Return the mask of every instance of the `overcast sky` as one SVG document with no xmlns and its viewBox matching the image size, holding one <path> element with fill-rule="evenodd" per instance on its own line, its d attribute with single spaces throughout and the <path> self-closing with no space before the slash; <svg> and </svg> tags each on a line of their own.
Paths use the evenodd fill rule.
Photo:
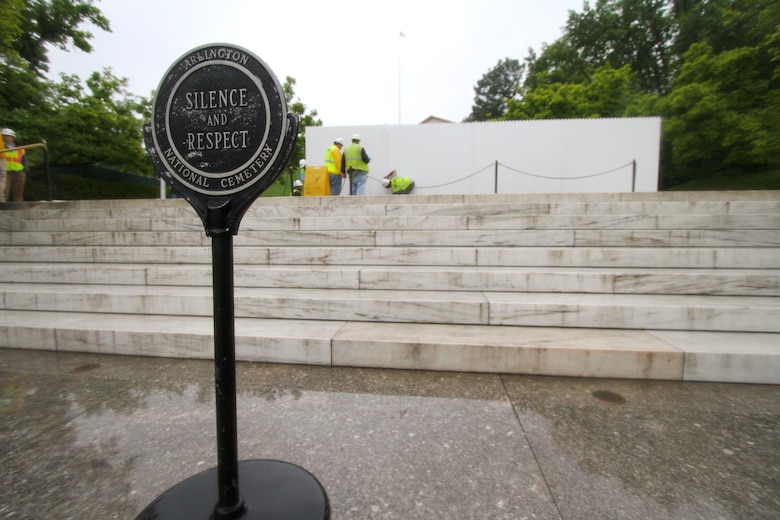
<svg viewBox="0 0 780 520">
<path fill-rule="evenodd" d="M 211 43 L 229 43 L 244 47 L 263 60 L 283 84 L 287 75 L 296 79 L 295 92 L 309 110 L 316 110 L 325 126 L 414 124 L 432 115 L 459 122 L 470 113 L 477 81 L 502 58 L 524 59 L 531 47 L 539 53 L 543 43 L 551 43 L 561 36 L 570 10 L 581 11 L 584 0 L 366 0 L 359 2 L 330 2 L 326 0 L 290 0 L 273 2 L 262 0 L 103 0 L 95 3 L 111 23 L 111 34 L 92 27 L 94 52 L 50 50 L 50 75 L 56 77 L 61 71 L 85 78 L 92 72 L 110 66 L 116 76 L 128 78 L 130 92 L 149 97 L 171 65 L 190 49 Z"/>
</svg>

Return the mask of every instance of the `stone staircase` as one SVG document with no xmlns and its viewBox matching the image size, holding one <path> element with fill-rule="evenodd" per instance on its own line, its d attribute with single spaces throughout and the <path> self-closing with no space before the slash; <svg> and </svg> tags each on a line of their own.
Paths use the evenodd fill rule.
<svg viewBox="0 0 780 520">
<path fill-rule="evenodd" d="M 239 360 L 370 367 L 780 384 L 780 192 L 675 192 L 651 193 L 260 198 L 243 218 L 234 246 L 236 349 Z M 196 358 L 213 357 L 212 245 L 195 213 L 184 200 L 138 200 L 4 204 L 0 213 L 0 347 Z"/>
</svg>

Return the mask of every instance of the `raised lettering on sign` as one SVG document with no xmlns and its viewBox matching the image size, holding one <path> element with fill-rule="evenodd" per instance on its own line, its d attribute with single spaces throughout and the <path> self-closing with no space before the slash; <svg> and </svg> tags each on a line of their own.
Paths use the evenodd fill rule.
<svg viewBox="0 0 780 520">
<path fill-rule="evenodd" d="M 187 147 L 189 151 L 217 150 L 243 149 L 247 148 L 247 137 L 249 132 L 244 130 L 229 132 L 230 131 L 221 132 L 198 132 L 194 133 L 190 132 L 187 135 Z"/>
<path fill-rule="evenodd" d="M 169 148 L 164 151 L 164 157 L 168 160 L 168 164 L 185 180 L 192 183 L 193 185 L 205 188 L 210 188 L 210 179 L 202 175 L 193 172 L 180 161 L 176 157 L 172 149 Z"/>
<path fill-rule="evenodd" d="M 160 169 L 169 173 L 172 182 L 185 190 L 205 196 L 229 196 L 245 191 L 260 194 L 278 174 L 276 162 L 284 150 L 288 124 L 287 108 L 281 86 L 265 64 L 243 49 L 219 45 L 202 47 L 186 53 L 171 67 L 160 85 L 153 106 L 153 142 L 161 162 Z"/>
<path fill-rule="evenodd" d="M 195 92 L 187 92 L 185 95 L 186 103 L 185 108 L 188 110 L 215 109 L 229 107 L 244 107 L 248 106 L 247 97 L 247 89 L 242 88 L 240 89 L 232 89 L 214 90 Z"/>
<path fill-rule="evenodd" d="M 186 68 L 192 67 L 204 61 L 218 59 L 232 61 L 246 66 L 249 61 L 249 56 L 242 52 L 235 49 L 223 48 L 207 48 L 199 51 L 184 58 L 183 62 Z"/>
</svg>

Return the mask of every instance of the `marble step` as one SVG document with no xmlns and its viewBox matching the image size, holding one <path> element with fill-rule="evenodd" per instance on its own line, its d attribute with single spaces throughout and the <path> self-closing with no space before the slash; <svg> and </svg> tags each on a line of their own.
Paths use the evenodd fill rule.
<svg viewBox="0 0 780 520">
<path fill-rule="evenodd" d="M 315 265 L 234 265 L 235 287 L 431 291 L 545 292 L 641 294 L 780 296 L 780 270 L 762 269 L 680 269 L 511 267 L 407 266 Z M 0 263 L 0 282 L 38 284 L 89 284 L 203 286 L 212 287 L 212 265 L 130 264 L 96 263 L 29 263 Z"/>
<path fill-rule="evenodd" d="M 394 323 L 236 318 L 236 356 L 239 361 L 251 361 L 361 367 L 530 374 L 558 376 L 653 379 L 771 384 L 780 384 L 780 335 L 764 333 L 706 332 L 643 330 L 583 329 L 499 326 L 400 324 Z M 0 315 L 0 347 L 150 356 L 209 359 L 213 357 L 213 323 L 210 317 L 111 315 L 84 313 L 7 311 Z"/>
<path fill-rule="evenodd" d="M 388 322 L 559 327 L 763 332 L 780 332 L 780 299 L 769 296 L 708 296 L 605 294 L 407 291 L 375 290 L 247 288 L 237 287 L 235 291 L 235 316 L 282 319 L 311 319 L 333 321 L 375 321 Z M 126 314 L 188 316 L 213 316 L 211 287 L 181 286 L 75 285 L 27 284 L 17 283 L 0 286 L 4 309 L 70 312 L 103 312 L 109 314 Z"/>
<path fill-rule="evenodd" d="M 294 215 L 270 218 L 243 218 L 240 228 L 242 232 L 267 231 L 408 230 L 549 230 L 570 229 L 575 230 L 598 229 L 633 230 L 685 230 L 780 229 L 780 210 L 775 213 L 743 214 L 692 214 L 688 213 L 659 215 L 655 213 L 641 214 L 564 214 L 522 215 L 506 214 L 496 215 L 474 214 L 461 216 L 341 215 L 331 217 Z M 203 224 L 195 215 L 179 218 L 174 218 L 147 214 L 141 217 L 112 217 L 63 215 L 61 219 L 0 219 L 0 231 L 24 233 L 145 232 L 203 232 Z"/>
<path fill-rule="evenodd" d="M 536 327 L 452 326 L 413 324 L 401 328 L 395 324 L 348 322 L 334 338 L 332 356 L 334 365 L 415 369 L 468 371 L 475 366 L 482 372 L 516 373 L 578 377 L 592 377 L 658 379 L 776 384 L 780 383 L 780 335 L 751 333 L 594 329 L 571 329 Z"/>
<path fill-rule="evenodd" d="M 244 316 L 295 319 L 312 318 L 330 320 L 424 323 L 593 328 L 609 328 L 773 332 L 780 332 L 780 300 L 771 297 L 584 294 L 556 293 L 450 292 L 411 291 L 287 289 L 255 289 L 241 292 L 236 301 Z"/>
<path fill-rule="evenodd" d="M 780 270 L 689 270 L 618 268 L 506 268 L 502 267 L 452 268 L 446 266 L 408 267 L 383 266 L 362 268 L 359 273 L 359 289 L 397 290 L 519 292 L 647 294 L 690 294 L 768 296 L 780 296 Z"/>
<path fill-rule="evenodd" d="M 259 198 L 248 211 L 245 218 L 272 218 L 391 215 L 466 216 L 568 215 L 617 214 L 631 215 L 734 214 L 780 213 L 780 195 L 771 191 L 742 192 L 676 192 L 604 194 L 533 194 L 388 197 L 376 196 L 355 198 L 345 197 Z M 66 218 L 89 220 L 147 218 L 152 215 L 159 219 L 195 218 L 195 213 L 186 201 L 180 199 L 160 200 L 144 200 L 84 201 L 29 203 L 23 206 L 9 206 L 5 209 L 13 209 L 13 217 L 0 217 L 0 229 L 15 220 L 59 220 Z"/>
<path fill-rule="evenodd" d="M 510 267 L 602 267 L 734 269 L 780 269 L 780 248 L 649 247 L 645 248 L 617 247 L 447 247 L 390 247 L 282 246 L 245 246 L 234 246 L 234 257 L 236 264 L 308 265 L 331 265 L 460 266 Z M 187 246 L 134 246 L 61 245 L 19 246 L 0 246 L 0 262 L 18 262 L 85 263 L 199 264 L 212 262 L 211 244 Z"/>
<path fill-rule="evenodd" d="M 490 247 L 682 247 L 780 247 L 780 234 L 775 228 L 764 230 L 479 230 L 441 231 L 419 230 L 389 231 L 375 231 L 375 246 L 401 246 L 410 247 L 432 245 L 443 247 L 472 245 Z M 247 240 L 252 240 L 254 244 L 260 245 L 262 240 L 274 240 L 272 236 L 250 236 Z M 291 240 L 298 239 L 297 234 Z"/>
<path fill-rule="evenodd" d="M 595 229 L 591 230 L 559 229 L 532 229 L 528 230 L 506 229 L 461 229 L 349 230 L 334 230 L 285 231 L 277 230 L 243 230 L 234 240 L 235 246 L 299 246 L 382 247 L 644 247 L 780 247 L 780 233 L 775 229 L 690 230 L 624 229 Z M 138 247 L 143 246 L 203 246 L 211 244 L 211 239 L 201 231 L 93 231 L 21 232 L 0 232 L 0 246 L 44 246 L 65 245 Z"/>
<path fill-rule="evenodd" d="M 82 312 L 45 312 L 8 310 L 0 314 L 0 347 L 164 357 L 179 358 L 213 358 L 214 317 L 128 314 L 109 314 Z M 331 340 L 345 323 L 324 321 L 300 321 L 239 318 L 235 320 L 236 351 L 238 360 L 323 365 L 331 365 Z"/>
<path fill-rule="evenodd" d="M 387 215 L 472 216 L 488 216 L 559 215 L 624 215 L 629 216 L 652 215 L 677 215 L 690 214 L 709 215 L 776 214 L 780 211 L 780 200 L 697 200 L 692 200 L 642 200 L 631 202 L 611 202 L 607 201 L 533 202 L 477 203 L 416 205 L 412 204 L 400 204 L 396 206 L 387 206 Z M 282 214 L 277 210 L 258 209 L 258 216 L 269 214 Z"/>
</svg>

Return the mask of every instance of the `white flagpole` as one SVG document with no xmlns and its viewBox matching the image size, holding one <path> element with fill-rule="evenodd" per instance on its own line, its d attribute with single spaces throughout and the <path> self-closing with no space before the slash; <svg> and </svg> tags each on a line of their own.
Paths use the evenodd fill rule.
<svg viewBox="0 0 780 520">
<path fill-rule="evenodd" d="M 401 99 L 401 39 L 406 38 L 402 31 L 399 30 L 398 51 L 398 124 L 401 125 L 401 106 L 402 108 Z"/>
</svg>

